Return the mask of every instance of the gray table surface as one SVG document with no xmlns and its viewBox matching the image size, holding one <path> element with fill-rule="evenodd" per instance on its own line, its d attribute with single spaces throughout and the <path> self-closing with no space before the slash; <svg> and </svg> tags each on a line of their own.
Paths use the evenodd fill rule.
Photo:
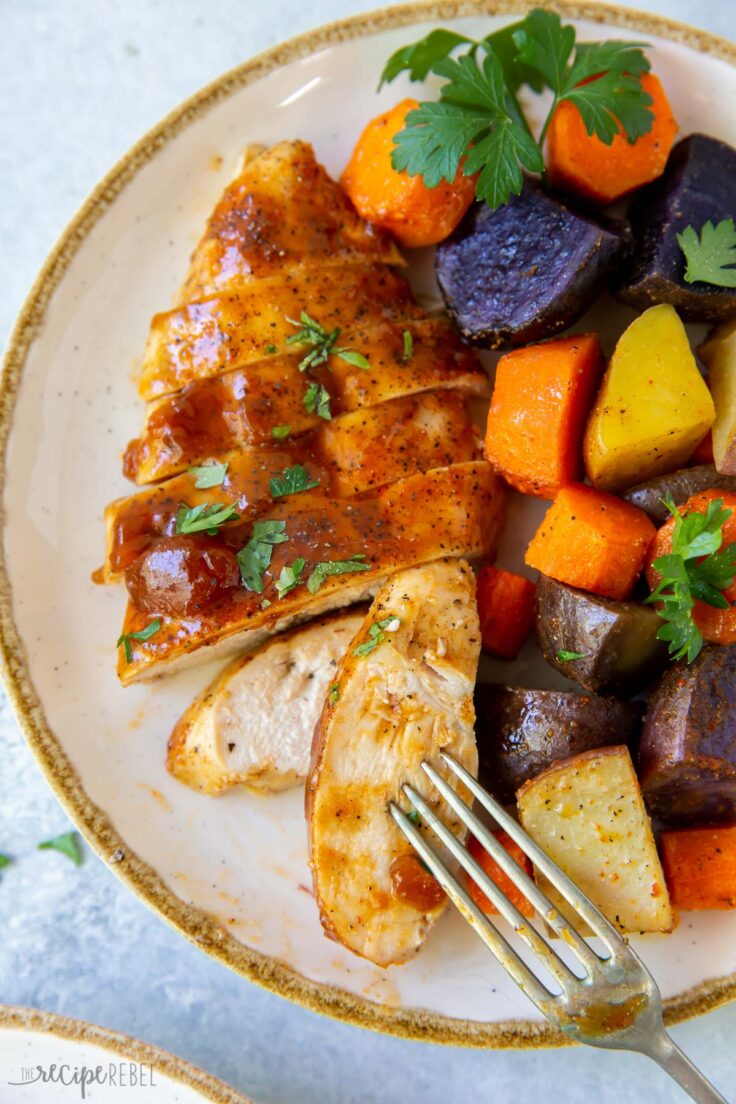
<svg viewBox="0 0 736 1104">
<path fill-rule="evenodd" d="M 33 1006 L 96 1022 L 168 1048 L 214 1073 L 261 1104 L 371 1104 L 378 1101 L 446 1104 L 467 1099 L 522 1104 L 543 1099 L 570 1104 L 640 1101 L 657 1104 L 685 1098 L 644 1058 L 585 1050 L 481 1053 L 400 1041 L 332 1022 L 258 989 L 204 956 L 137 901 L 89 851 L 80 870 L 53 853 L 36 853 L 35 843 L 68 828 L 66 818 L 37 768 L 3 697 L 0 701 L 0 849 L 18 860 L 2 874 L 0 886 L 0 1002 Z M 0 329 L 6 334 L 40 263 L 70 215 L 109 165 L 150 125 L 198 86 L 260 49 L 297 32 L 366 7 L 358 0 L 225 0 L 208 5 L 189 0 L 0 0 L 0 236 L 5 277 L 0 304 Z M 736 1004 L 674 1030 L 677 1040 L 723 1091 L 736 1100 Z M 724 35 L 732 34 L 734 0 L 629 0 L 630 5 L 665 13 Z M 4 1082 L 0 1053 L 0 1102 Z"/>
</svg>

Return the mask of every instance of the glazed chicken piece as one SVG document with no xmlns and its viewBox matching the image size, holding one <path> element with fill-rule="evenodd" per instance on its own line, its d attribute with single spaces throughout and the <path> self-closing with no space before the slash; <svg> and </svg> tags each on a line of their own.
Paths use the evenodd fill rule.
<svg viewBox="0 0 736 1104">
<path fill-rule="evenodd" d="M 395 574 L 378 593 L 358 634 L 351 644 L 336 675 L 337 693 L 328 698 L 315 731 L 306 800 L 314 889 L 325 933 L 355 953 L 383 967 L 405 961 L 418 951 L 447 902 L 441 888 L 421 864 L 388 813 L 388 801 L 409 808 L 400 786 L 406 781 L 422 792 L 449 829 L 461 839 L 465 831 L 448 806 L 432 791 L 420 766 L 426 760 L 446 776 L 450 773 L 438 757 L 440 749 L 449 752 L 475 776 L 478 760 L 474 731 L 473 691 L 480 651 L 480 638 L 473 571 L 463 560 L 443 560 Z"/>
</svg>

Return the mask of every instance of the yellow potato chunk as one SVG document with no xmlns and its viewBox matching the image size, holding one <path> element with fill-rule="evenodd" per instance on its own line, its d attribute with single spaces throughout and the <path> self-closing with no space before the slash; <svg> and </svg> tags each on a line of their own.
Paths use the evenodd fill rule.
<svg viewBox="0 0 736 1104">
<path fill-rule="evenodd" d="M 523 786 L 516 795 L 522 827 L 619 929 L 626 932 L 670 932 L 675 921 L 650 822 L 627 747 L 620 746 L 593 750 L 558 762 Z M 539 873 L 536 879 L 555 907 L 575 922 L 575 912 Z"/>
<path fill-rule="evenodd" d="M 586 472 L 595 488 L 615 492 L 682 466 L 713 423 L 715 416 L 713 401 L 697 366 L 683 325 L 674 309 L 668 305 L 658 305 L 646 311 L 629 326 L 618 341 L 586 428 L 584 446 Z"/>
<path fill-rule="evenodd" d="M 716 468 L 720 474 L 736 475 L 736 319 L 732 319 L 716 328 L 699 351 L 701 358 L 708 368 L 711 391 L 715 407 L 715 421 L 713 425 L 713 449 Z"/>
</svg>

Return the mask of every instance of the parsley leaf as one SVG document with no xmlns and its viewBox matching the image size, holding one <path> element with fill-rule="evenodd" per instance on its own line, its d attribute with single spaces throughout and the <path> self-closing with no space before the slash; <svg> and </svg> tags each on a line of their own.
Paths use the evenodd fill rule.
<svg viewBox="0 0 736 1104">
<path fill-rule="evenodd" d="M 263 574 L 270 564 L 274 545 L 286 542 L 288 538 L 285 532 L 286 524 L 284 520 L 261 520 L 254 523 L 251 537 L 247 544 L 238 552 L 237 557 L 243 582 L 248 589 L 262 594 L 264 587 Z"/>
<path fill-rule="evenodd" d="M 730 604 L 722 592 L 733 584 L 736 574 L 736 542 L 722 549 L 723 527 L 733 513 L 724 507 L 723 499 L 710 500 L 705 511 L 693 511 L 683 516 L 669 495 L 663 502 L 675 519 L 671 542 L 671 552 L 654 560 L 652 566 L 660 576 L 660 582 L 644 602 L 661 604 L 658 613 L 665 623 L 658 633 L 658 638 L 667 642 L 670 656 L 674 660 L 686 658 L 688 663 L 696 658 L 703 645 L 702 636 L 693 618 L 695 599 L 717 608 L 728 609 Z"/>
<path fill-rule="evenodd" d="M 684 278 L 688 283 L 703 282 L 722 287 L 736 288 L 736 256 L 736 229 L 733 218 L 727 218 L 715 225 L 709 220 L 701 227 L 700 236 L 693 226 L 686 227 L 682 232 L 677 234 L 677 239 L 686 260 Z"/>
<path fill-rule="evenodd" d="M 308 474 L 303 466 L 298 463 L 291 467 L 284 469 L 282 477 L 272 477 L 269 482 L 270 492 L 273 497 L 285 496 L 301 492 L 319 486 L 319 480 L 310 480 Z"/>
<path fill-rule="evenodd" d="M 306 562 L 304 558 L 298 556 L 291 565 L 284 565 L 278 578 L 275 583 L 278 597 L 282 598 L 299 584 L 301 580 L 301 575 Z"/>
<path fill-rule="evenodd" d="M 403 347 L 402 362 L 407 363 L 411 360 L 413 353 L 413 338 L 412 333 L 408 330 L 403 330 Z"/>
<path fill-rule="evenodd" d="M 334 561 L 318 562 L 314 567 L 307 581 L 307 589 L 312 594 L 316 594 L 324 583 L 327 577 L 370 570 L 372 565 L 365 562 L 366 558 L 364 554 L 357 554 L 345 561 Z"/>
<path fill-rule="evenodd" d="M 332 705 L 336 704 L 339 699 L 340 687 L 339 683 L 334 683 L 329 687 L 328 699 L 330 704 Z"/>
<path fill-rule="evenodd" d="M 213 503 L 205 503 L 191 508 L 182 502 L 177 513 L 175 530 L 176 534 L 189 534 L 204 531 L 213 536 L 217 535 L 220 526 L 229 521 L 239 519 L 239 515 L 233 504 Z"/>
<path fill-rule="evenodd" d="M 124 646 L 126 662 L 131 663 L 133 658 L 131 640 L 146 641 L 159 631 L 161 627 L 161 620 L 158 618 L 150 622 L 144 629 L 129 633 L 122 633 L 117 641 L 116 646 Z"/>
<path fill-rule="evenodd" d="M 198 489 L 206 489 L 223 484 L 228 468 L 228 463 L 213 462 L 202 466 L 192 466 L 187 469 L 189 473 L 195 477 L 195 487 Z"/>
<path fill-rule="evenodd" d="M 278 440 L 283 440 L 291 433 L 291 425 L 278 425 L 271 428 L 271 438 Z"/>
<path fill-rule="evenodd" d="M 364 642 L 353 649 L 353 655 L 357 657 L 364 657 L 372 653 L 376 647 L 384 641 L 386 636 L 386 632 L 393 632 L 397 631 L 401 624 L 401 619 L 392 615 L 386 617 L 372 624 L 369 628 L 367 638 Z"/>
<path fill-rule="evenodd" d="M 303 404 L 307 413 L 317 413 L 318 416 L 326 420 L 331 420 L 332 417 L 330 409 L 330 397 L 329 393 L 323 385 L 312 382 L 308 387 L 303 398 Z"/>
<path fill-rule="evenodd" d="M 559 662 L 567 662 L 581 659 L 589 657 L 586 653 L 583 653 L 561 649 L 556 653 L 556 657 Z"/>
<path fill-rule="evenodd" d="M 405 813 L 406 818 L 416 827 L 422 827 L 422 821 L 420 816 L 416 810 L 412 809 Z"/>
<path fill-rule="evenodd" d="M 3 853 L 0 853 L 0 870 L 12 864 L 14 860 L 9 856 Z"/>
<path fill-rule="evenodd" d="M 370 363 L 364 355 L 358 352 L 343 347 L 339 347 L 334 350 L 335 355 L 347 363 L 355 367 L 365 370 L 370 370 Z"/>
<path fill-rule="evenodd" d="M 438 27 L 416 43 L 401 48 L 391 55 L 383 69 L 378 88 L 379 92 L 384 83 L 391 83 L 401 72 L 408 71 L 411 81 L 423 81 L 437 62 L 449 56 L 458 45 L 472 44 L 473 40 L 449 30 Z"/>
<path fill-rule="evenodd" d="M 327 332 L 323 326 L 309 315 L 306 311 L 301 311 L 299 321 L 287 317 L 287 321 L 296 326 L 302 326 L 297 332 L 286 339 L 287 345 L 296 344 L 312 346 L 299 363 L 299 371 L 306 372 L 311 368 L 327 362 L 330 356 L 334 354 L 351 365 L 364 369 L 370 369 L 369 361 L 361 354 L 344 347 L 336 347 L 336 342 L 341 332 L 339 326 Z"/>
<path fill-rule="evenodd" d="M 38 850 L 55 850 L 69 858 L 76 866 L 82 865 L 83 859 L 83 854 L 80 839 L 78 833 L 70 831 L 36 845 Z"/>
</svg>

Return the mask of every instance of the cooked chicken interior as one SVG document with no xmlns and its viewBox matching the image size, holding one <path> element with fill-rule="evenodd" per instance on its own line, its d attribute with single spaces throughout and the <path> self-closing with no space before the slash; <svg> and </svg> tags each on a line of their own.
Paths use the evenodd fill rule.
<svg viewBox="0 0 736 1104">
<path fill-rule="evenodd" d="M 400 786 L 408 781 L 422 792 L 454 834 L 463 836 L 460 822 L 428 785 L 420 764 L 426 759 L 447 776 L 437 752 L 448 750 L 474 775 L 477 770 L 473 690 L 481 645 L 473 572 L 463 560 L 444 560 L 395 574 L 380 591 L 338 671 L 336 693 L 327 699 L 315 733 L 306 804 L 315 892 L 325 933 L 380 966 L 403 962 L 419 950 L 430 928 L 447 903 L 437 882 L 425 871 L 386 810 L 390 799 L 408 808 Z"/>
</svg>

